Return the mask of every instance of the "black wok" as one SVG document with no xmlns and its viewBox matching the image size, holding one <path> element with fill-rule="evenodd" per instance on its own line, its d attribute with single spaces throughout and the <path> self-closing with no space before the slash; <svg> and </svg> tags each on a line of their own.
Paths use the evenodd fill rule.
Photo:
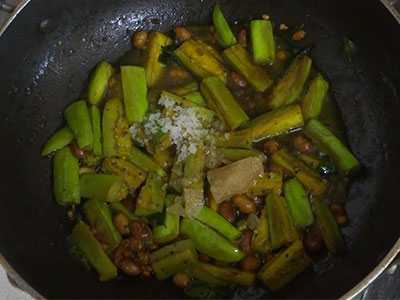
<svg viewBox="0 0 400 300">
<path fill-rule="evenodd" d="M 41 147 L 51 133 L 61 125 L 61 113 L 67 104 L 77 99 L 91 70 L 99 60 L 114 61 L 131 47 L 131 35 L 139 28 L 167 31 L 180 24 L 210 24 L 210 11 L 216 1 L 184 0 L 31 0 L 26 5 L 0 38 L 0 106 L 0 252 L 8 264 L 9 271 L 29 290 L 48 298 L 170 298 L 183 296 L 171 284 L 136 278 L 127 278 L 101 283 L 95 273 L 83 270 L 68 254 L 66 239 L 73 224 L 66 216 L 67 209 L 56 205 L 52 195 L 51 163 L 39 156 Z M 285 23 L 291 27 L 304 22 L 307 34 L 301 45 L 315 44 L 311 53 L 316 65 L 325 72 L 335 92 L 336 102 L 346 127 L 349 144 L 365 167 L 364 175 L 354 181 L 345 200 L 350 223 L 343 230 L 348 248 L 344 257 L 330 259 L 331 269 L 322 275 L 309 270 L 275 296 L 293 298 L 336 298 L 346 293 L 376 267 L 393 246 L 399 237 L 400 187 L 400 89 L 400 26 L 379 0 L 299 0 L 293 1 L 269 0 L 219 1 L 230 21 L 244 22 L 265 13 L 270 14 L 276 24 Z M 343 37 L 351 38 L 357 47 L 350 62 L 343 52 Z"/>
</svg>

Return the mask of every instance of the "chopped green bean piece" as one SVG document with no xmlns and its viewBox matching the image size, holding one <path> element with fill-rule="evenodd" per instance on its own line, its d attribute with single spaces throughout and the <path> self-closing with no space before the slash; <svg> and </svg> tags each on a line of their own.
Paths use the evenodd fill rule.
<svg viewBox="0 0 400 300">
<path fill-rule="evenodd" d="M 147 177 L 146 183 L 142 188 L 139 195 L 136 203 L 136 207 L 135 214 L 139 216 L 145 216 L 153 214 L 162 212 L 164 205 L 165 193 L 165 189 L 162 178 L 156 174 L 152 172 L 150 172 Z"/>
<path fill-rule="evenodd" d="M 266 113 L 250 121 L 244 128 L 252 130 L 253 139 L 256 141 L 285 133 L 293 129 L 298 128 L 304 125 L 303 116 L 302 117 L 301 107 L 298 105 L 291 105 L 286 107 L 280 108 Z"/>
<path fill-rule="evenodd" d="M 154 227 L 153 232 L 153 238 L 156 243 L 163 243 L 168 242 L 178 237 L 179 233 L 179 222 L 180 218 L 179 215 L 174 215 L 167 212 L 166 210 L 163 224 L 158 226 Z M 165 201 L 165 207 L 167 208 L 173 204 L 175 199 L 178 196 L 171 194 L 166 196 Z"/>
<path fill-rule="evenodd" d="M 284 168 L 287 173 L 293 176 L 315 195 L 321 195 L 325 192 L 329 185 L 329 182 L 325 179 L 321 178 L 318 174 L 311 169 L 301 161 L 297 159 L 290 154 L 284 149 L 282 149 L 277 152 L 271 157 L 272 162 Z"/>
<path fill-rule="evenodd" d="M 120 202 L 110 202 L 110 207 L 111 205 L 112 209 L 118 212 L 120 212 L 124 214 L 131 220 L 139 220 L 139 217 L 135 216 L 125 205 Z"/>
<path fill-rule="evenodd" d="M 319 121 L 315 119 L 311 119 L 307 124 L 304 131 L 315 143 L 320 149 L 330 156 L 340 169 L 346 174 L 350 174 L 356 172 L 360 168 L 360 164 L 356 157 L 352 154 L 348 148 L 326 127 Z"/>
<path fill-rule="evenodd" d="M 85 258 L 87 259 L 100 275 L 100 281 L 105 281 L 117 277 L 117 269 L 105 252 L 104 252 L 100 243 L 96 239 L 93 234 L 88 225 L 81 221 L 75 225 L 75 226 L 71 234 L 70 238 L 74 244 L 78 246 L 82 253 Z"/>
<path fill-rule="evenodd" d="M 252 149 L 253 141 L 252 132 L 249 128 L 244 130 L 235 131 L 229 132 L 217 132 L 214 136 L 216 147 L 222 148 L 220 147 L 237 148 Z"/>
<path fill-rule="evenodd" d="M 272 192 L 276 193 L 277 194 L 281 194 L 282 189 L 283 175 L 284 174 L 272 172 L 265 172 L 262 177 L 257 179 L 257 181 L 254 186 L 250 188 L 250 190 L 246 193 L 250 196 L 263 196 L 267 195 Z"/>
<path fill-rule="evenodd" d="M 206 107 L 207 105 L 204 98 L 200 92 L 192 92 L 187 94 L 186 94 L 183 96 L 185 100 L 187 100 L 193 103 L 203 107 Z"/>
<path fill-rule="evenodd" d="M 109 78 L 114 74 L 114 70 L 111 64 L 102 60 L 96 67 L 91 76 L 90 81 L 88 87 L 88 100 L 89 104 L 94 105 L 98 105 L 106 94 L 108 85 Z"/>
<path fill-rule="evenodd" d="M 201 79 L 212 76 L 217 76 L 221 81 L 226 82 L 227 75 L 227 71 L 220 61 L 202 44 L 190 39 L 182 44 L 179 48 L 174 51 L 175 56 L 179 59 L 184 66 L 197 77 Z"/>
<path fill-rule="evenodd" d="M 93 153 L 98 156 L 102 156 L 103 153 L 102 148 L 102 142 L 101 121 L 101 115 L 100 111 L 97 106 L 92 105 L 94 106 L 89 107 L 89 113 L 91 121 L 93 132 Z"/>
<path fill-rule="evenodd" d="M 106 250 L 107 254 L 111 254 L 114 249 L 119 245 L 122 239 L 121 235 L 116 228 L 115 228 L 110 210 L 106 203 L 103 201 L 98 200 L 90 199 L 85 204 L 83 208 L 85 215 L 88 220 L 91 227 L 96 230 L 96 232 L 102 236 L 105 240 L 104 242 L 107 246 Z"/>
<path fill-rule="evenodd" d="M 259 92 L 263 92 L 271 85 L 273 81 L 268 73 L 260 66 L 254 63 L 250 55 L 244 47 L 239 44 L 236 44 L 227 49 L 223 53 L 223 55 L 231 65 L 241 73 L 255 90 Z"/>
<path fill-rule="evenodd" d="M 233 243 L 237 243 L 238 239 L 241 234 L 239 230 L 218 213 L 211 209 L 204 206 L 203 207 L 195 218 L 205 224 L 209 226 L 221 234 Z"/>
<path fill-rule="evenodd" d="M 159 32 L 151 32 L 148 38 L 149 41 L 144 55 L 144 65 L 146 73 L 146 81 L 148 86 L 151 87 L 155 85 L 160 79 L 165 68 L 165 65 L 159 62 L 159 58 L 162 52 L 163 47 L 170 45 L 173 43 L 172 39 L 163 34 Z"/>
<path fill-rule="evenodd" d="M 224 47 L 228 47 L 237 43 L 236 39 L 232 32 L 226 19 L 221 10 L 219 5 L 218 4 L 214 6 L 213 15 L 213 23 L 219 39 L 221 43 Z"/>
<path fill-rule="evenodd" d="M 126 159 L 141 169 L 146 172 L 151 172 L 149 171 L 155 172 L 158 176 L 163 177 L 167 175 L 166 173 L 161 166 L 157 163 L 148 155 L 143 152 L 137 148 L 133 146 L 132 145 L 131 153 L 129 157 Z"/>
<path fill-rule="evenodd" d="M 306 193 L 302 185 L 297 180 L 293 179 L 285 182 L 283 187 L 284 193 L 285 198 L 291 214 L 296 225 L 302 228 L 304 228 L 311 224 L 314 220 L 310 202 Z"/>
<path fill-rule="evenodd" d="M 57 151 L 54 160 L 53 168 L 54 184 L 54 192 L 57 203 L 61 205 L 69 205 L 78 204 L 80 201 L 79 174 L 79 163 L 77 158 L 71 153 L 70 147 L 67 146 Z"/>
<path fill-rule="evenodd" d="M 175 94 L 179 96 L 183 96 L 193 92 L 198 92 L 199 90 L 199 83 L 196 81 L 194 81 L 186 85 L 180 87 L 169 89 L 168 88 L 168 92 Z"/>
<path fill-rule="evenodd" d="M 305 121 L 307 121 L 312 118 L 317 119 L 320 115 L 325 98 L 329 88 L 329 84 L 324 79 L 321 74 L 310 81 L 308 85 L 305 93 L 302 99 L 302 110 Z"/>
<path fill-rule="evenodd" d="M 288 284 L 295 277 L 306 269 L 310 264 L 310 259 L 307 255 L 303 246 L 303 244 L 300 240 L 296 240 L 292 245 L 282 252 L 278 254 L 273 258 L 266 263 L 258 273 L 258 278 L 272 291 L 277 291 Z"/>
<path fill-rule="evenodd" d="M 217 148 L 217 152 L 223 155 L 224 158 L 232 162 L 240 160 L 245 158 L 252 157 L 260 157 L 265 163 L 266 159 L 265 155 L 259 151 L 255 150 L 240 149 L 230 148 Z"/>
<path fill-rule="evenodd" d="M 253 20 L 250 25 L 251 29 L 251 36 L 253 51 L 254 61 L 259 64 L 264 63 L 271 64 L 275 62 L 275 58 L 276 54 L 274 37 L 273 34 L 273 30 L 272 26 L 271 21 L 267 20 Z"/>
<path fill-rule="evenodd" d="M 187 218 L 182 218 L 180 226 L 180 233 L 190 238 L 194 242 L 196 249 L 203 253 L 216 259 L 228 262 L 235 262 L 239 261 L 244 257 L 244 253 L 239 249 L 219 234 L 209 227 L 196 220 L 191 219 Z"/>
<path fill-rule="evenodd" d="M 268 217 L 270 241 L 271 245 L 271 249 L 275 250 L 285 245 L 289 244 L 299 238 L 299 234 L 296 229 L 289 211 L 284 198 L 272 192 L 266 199 L 267 213 Z"/>
<path fill-rule="evenodd" d="M 193 246 L 193 243 L 189 240 L 183 240 L 178 242 L 164 247 L 151 253 L 152 267 L 156 275 L 157 279 L 162 280 L 167 278 L 171 276 L 177 272 L 185 269 L 190 268 L 191 264 L 197 262 L 197 253 Z"/>
<path fill-rule="evenodd" d="M 115 157 L 108 157 L 103 161 L 101 169 L 104 173 L 109 174 L 120 176 L 126 183 L 130 193 L 132 193 L 144 182 L 146 178 L 146 174 L 140 169 L 131 163 L 122 159 Z"/>
<path fill-rule="evenodd" d="M 202 282 L 206 283 L 209 286 L 213 287 L 226 285 L 227 283 L 224 279 L 220 279 L 211 274 L 207 268 L 204 268 L 204 263 L 200 262 L 196 262 L 196 263 L 191 264 L 191 266 L 185 270 L 190 276 L 198 279 Z"/>
<path fill-rule="evenodd" d="M 344 249 L 344 241 L 336 221 L 329 208 L 322 198 L 318 197 L 315 197 L 311 199 L 312 203 L 319 227 L 321 231 L 325 244 L 328 250 L 334 254 L 341 253 Z"/>
<path fill-rule="evenodd" d="M 221 80 L 216 77 L 208 77 L 202 80 L 201 87 L 201 91 L 204 96 L 205 97 L 209 107 L 211 107 L 215 109 L 219 118 L 221 122 L 228 126 L 232 131 L 249 120 L 248 116 L 246 114 L 237 102 Z"/>
<path fill-rule="evenodd" d="M 171 172 L 169 180 L 169 187 L 173 189 L 178 193 L 181 194 L 182 192 L 182 183 L 184 172 L 184 162 L 180 161 L 177 161 L 177 159 L 175 159 L 174 163 L 171 169 Z"/>
<path fill-rule="evenodd" d="M 147 99 L 147 89 L 145 69 L 141 67 L 135 66 L 121 66 L 121 72 L 123 92 L 124 98 L 125 114 L 129 123 L 136 122 L 141 122 L 148 110 L 149 105 Z"/>
<path fill-rule="evenodd" d="M 129 128 L 128 121 L 125 119 L 123 106 L 119 98 L 114 98 L 107 101 L 103 111 L 102 127 L 103 139 L 103 152 L 104 156 L 118 156 L 124 158 L 128 157 L 130 155 L 132 144 L 132 139 L 129 133 Z"/>
<path fill-rule="evenodd" d="M 121 177 L 113 175 L 101 174 L 83 174 L 80 178 L 80 188 L 82 197 L 91 198 L 108 202 L 119 201 L 125 198 L 127 194 L 127 188 L 124 181 Z"/>
<path fill-rule="evenodd" d="M 208 276 L 221 280 L 227 283 L 240 285 L 243 286 L 250 286 L 254 284 L 255 278 L 255 274 L 246 271 L 242 271 L 232 267 L 223 267 L 205 263 L 198 263 L 192 267 L 194 274 L 208 274 Z"/>
<path fill-rule="evenodd" d="M 62 148 L 65 146 L 69 145 L 70 143 L 74 138 L 74 136 L 72 132 L 68 126 L 65 126 L 55 132 L 47 141 L 41 152 L 41 156 L 45 156 Z"/>
<path fill-rule="evenodd" d="M 271 245 L 269 241 L 269 228 L 267 212 L 267 205 L 264 205 L 256 227 L 253 232 L 252 238 L 250 246 L 253 251 L 256 251 L 264 254 L 268 254 L 271 250 Z"/>
<path fill-rule="evenodd" d="M 86 150 L 93 150 L 93 132 L 87 105 L 85 101 L 81 100 L 71 104 L 66 108 L 64 112 L 64 116 L 72 132 L 73 132 L 79 148 Z"/>
<path fill-rule="evenodd" d="M 302 161 L 308 166 L 312 169 L 315 170 L 320 165 L 321 161 L 320 159 L 314 156 L 304 153 L 300 153 L 298 156 L 301 161 Z"/>
<path fill-rule="evenodd" d="M 183 187 L 187 188 L 196 189 L 203 189 L 204 181 L 204 166 L 205 162 L 204 149 L 203 145 L 199 144 L 195 153 L 189 155 L 186 159 L 184 169 L 184 176 L 182 181 Z"/>
<path fill-rule="evenodd" d="M 287 71 L 282 78 L 280 78 L 273 88 L 269 100 L 269 104 L 270 108 L 274 109 L 291 104 L 296 100 L 301 92 L 310 72 L 312 61 L 308 56 L 296 57 Z"/>
</svg>

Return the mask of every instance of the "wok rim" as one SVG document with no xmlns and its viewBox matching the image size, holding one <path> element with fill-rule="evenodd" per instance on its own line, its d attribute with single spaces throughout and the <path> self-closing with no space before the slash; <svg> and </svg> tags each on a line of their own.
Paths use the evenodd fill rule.
<svg viewBox="0 0 400 300">
<path fill-rule="evenodd" d="M 370 273 L 349 291 L 339 298 L 341 300 L 353 298 L 368 287 L 374 280 L 384 272 L 400 253 L 400 236 L 397 241 L 393 246 L 388 253 Z M 8 274 L 15 282 L 22 291 L 27 293 L 35 299 L 47 299 L 38 292 L 20 276 L 8 262 L 0 252 L 0 264 Z M 7 20 L 0 28 L 0 38 L 22 10 L 28 5 L 31 0 L 22 0 L 20 3 L 11 14 Z M 400 27 L 400 13 L 392 4 L 389 0 L 379 0 L 389 11 Z"/>
</svg>

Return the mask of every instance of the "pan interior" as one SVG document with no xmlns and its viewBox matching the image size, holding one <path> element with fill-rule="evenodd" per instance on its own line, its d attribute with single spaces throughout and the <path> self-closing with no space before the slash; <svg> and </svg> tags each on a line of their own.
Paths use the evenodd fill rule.
<svg viewBox="0 0 400 300">
<path fill-rule="evenodd" d="M 65 240 L 74 224 L 66 217 L 67 208 L 57 206 L 52 195 L 51 163 L 40 157 L 40 149 L 46 140 L 61 124 L 62 112 L 66 105 L 77 99 L 93 67 L 100 60 L 114 61 L 131 47 L 131 35 L 139 28 L 167 31 L 181 24 L 211 24 L 210 13 L 215 1 L 131 0 L 76 0 L 42 1 L 34 0 L 29 3 L 0 39 L 0 89 L 1 93 L 0 128 L 1 146 L 0 251 L 13 268 L 38 292 L 48 298 L 170 298 L 183 296 L 171 284 L 136 278 L 123 278 L 104 283 L 100 283 L 94 272 L 86 272 L 70 257 Z M 367 0 L 346 1 L 342 0 L 248 1 L 219 1 L 230 21 L 245 22 L 267 12 L 275 24 L 286 23 L 290 28 L 303 23 L 308 35 L 299 46 L 313 45 L 311 55 L 315 63 L 326 75 L 335 91 L 336 102 L 347 130 L 347 137 L 353 151 L 365 167 L 364 175 L 356 179 L 350 187 L 346 200 L 346 208 L 350 222 L 343 230 L 348 248 L 346 254 L 341 257 L 328 257 L 315 271 L 309 270 L 274 297 L 295 298 L 336 298 L 348 291 L 372 270 L 392 247 L 399 235 L 398 216 L 400 209 L 399 161 L 400 145 L 399 99 L 400 65 L 398 58 L 400 51 L 400 27 L 379 1 Z M 350 61 L 343 53 L 343 39 L 351 39 L 357 47 Z"/>
</svg>

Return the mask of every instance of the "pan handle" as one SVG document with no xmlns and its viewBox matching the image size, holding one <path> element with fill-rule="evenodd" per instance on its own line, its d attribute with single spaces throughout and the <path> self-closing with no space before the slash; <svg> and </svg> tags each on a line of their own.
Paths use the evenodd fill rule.
<svg viewBox="0 0 400 300">
<path fill-rule="evenodd" d="M 8 13 L 12 13 L 14 11 L 15 7 L 6 3 L 5 4 L 5 0 L 0 0 L 0 11 L 2 11 Z"/>
<path fill-rule="evenodd" d="M 400 24 L 400 0 L 380 0 L 392 14 L 397 20 Z"/>
</svg>

